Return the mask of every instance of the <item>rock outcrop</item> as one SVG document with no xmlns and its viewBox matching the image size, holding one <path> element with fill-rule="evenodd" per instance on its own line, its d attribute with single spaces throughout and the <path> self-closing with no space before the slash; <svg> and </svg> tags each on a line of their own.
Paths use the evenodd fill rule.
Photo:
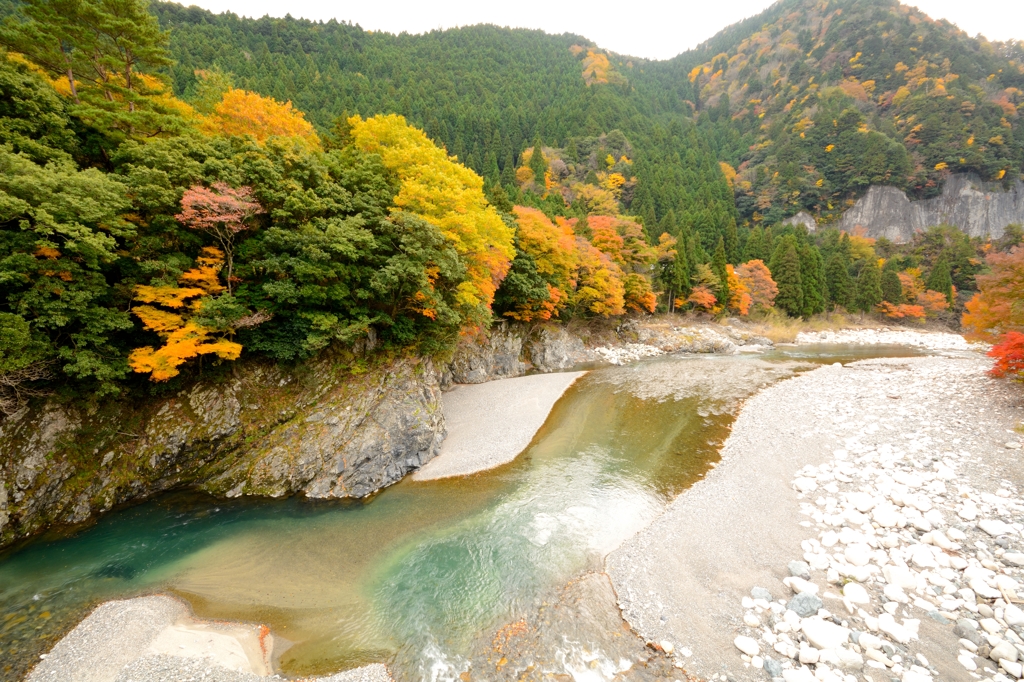
<svg viewBox="0 0 1024 682">
<path fill-rule="evenodd" d="M 245 494 L 280 496 L 297 493 L 320 498 L 363 497 L 398 480 L 436 455 L 445 432 L 438 372 L 429 360 L 408 357 L 373 363 L 349 353 L 335 351 L 291 370 L 267 363 L 240 363 L 231 376 L 199 384 L 174 396 L 142 402 L 110 401 L 94 408 L 50 402 L 21 411 L 0 423 L 0 547 L 54 524 L 79 524 L 98 512 L 173 488 L 194 488 L 229 497 Z"/>
<path fill-rule="evenodd" d="M 902 191 L 894 187 L 874 186 L 845 213 L 839 224 L 839 229 L 852 233 L 861 232 L 870 237 L 885 237 L 894 242 L 901 243 L 909 241 L 916 232 L 935 225 L 946 224 L 956 226 L 972 237 L 1000 237 L 1007 225 L 1024 223 L 1024 183 L 1018 180 L 1009 191 L 1004 191 L 1000 184 L 982 182 L 975 173 L 951 175 L 946 181 L 941 195 L 928 200 L 910 201 Z"/>
</svg>

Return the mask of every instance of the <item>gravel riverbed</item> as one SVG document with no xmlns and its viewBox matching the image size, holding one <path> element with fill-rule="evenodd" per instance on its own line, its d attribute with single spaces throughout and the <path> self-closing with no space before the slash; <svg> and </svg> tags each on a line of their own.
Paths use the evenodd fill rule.
<svg viewBox="0 0 1024 682">
<path fill-rule="evenodd" d="M 873 360 L 822 368 L 767 388 L 746 403 L 723 450 L 723 461 L 707 478 L 672 503 L 664 515 L 610 556 L 607 563 L 624 617 L 640 635 L 673 652 L 689 672 L 714 680 L 782 678 L 786 682 L 881 680 L 989 679 L 1001 682 L 1022 677 L 1024 612 L 1018 607 L 1024 561 L 1021 449 L 1016 427 L 1022 415 L 1018 386 L 987 377 L 988 360 L 965 352 L 956 356 Z"/>
</svg>

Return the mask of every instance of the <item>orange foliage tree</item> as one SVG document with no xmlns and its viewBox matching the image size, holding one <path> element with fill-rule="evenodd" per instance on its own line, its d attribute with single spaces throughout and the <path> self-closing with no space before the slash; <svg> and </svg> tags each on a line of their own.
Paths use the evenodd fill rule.
<svg viewBox="0 0 1024 682">
<path fill-rule="evenodd" d="M 695 309 L 701 310 L 707 312 L 714 312 L 717 308 L 717 298 L 707 286 L 703 285 L 699 285 L 694 287 L 691 293 L 685 302 L 692 304 Z M 677 305 L 683 303 L 677 301 Z"/>
<path fill-rule="evenodd" d="M 468 318 L 480 323 L 489 316 L 496 289 L 507 273 L 514 255 L 513 232 L 484 197 L 482 178 L 450 157 L 421 131 L 407 124 L 404 117 L 392 114 L 363 119 L 357 115 L 348 119 L 352 140 L 357 148 L 380 156 L 385 166 L 399 178 L 400 188 L 395 198 L 393 212 L 404 211 L 420 217 L 437 227 L 466 263 L 469 278 L 458 286 L 456 300 Z"/>
<path fill-rule="evenodd" d="M 578 261 L 577 247 L 571 224 L 561 218 L 555 224 L 539 209 L 517 206 L 513 208 L 519 225 L 518 235 L 520 249 L 533 258 L 537 271 L 547 282 L 550 298 L 545 301 L 529 301 L 521 304 L 514 310 L 504 314 L 521 321 L 547 320 L 558 315 L 568 302 L 568 293 L 573 289 Z"/>
<path fill-rule="evenodd" d="M 926 314 L 925 308 L 921 305 L 903 304 L 896 305 L 886 301 L 883 301 L 876 305 L 876 310 L 880 313 L 892 319 L 912 318 L 913 319 L 923 319 Z"/>
<path fill-rule="evenodd" d="M 263 211 L 262 207 L 252 196 L 252 190 L 247 187 L 233 189 L 225 183 L 215 183 L 211 189 L 195 185 L 185 192 L 181 200 L 182 212 L 174 217 L 188 228 L 205 232 L 213 237 L 218 243 L 226 259 L 228 292 L 230 292 L 233 282 L 233 260 L 234 242 L 238 235 L 250 227 L 249 220 Z"/>
<path fill-rule="evenodd" d="M 752 306 L 756 309 L 767 310 L 773 308 L 775 298 L 778 293 L 778 288 L 763 260 L 755 259 L 742 264 L 736 268 L 736 276 L 749 292 Z"/>
<path fill-rule="evenodd" d="M 320 141 L 311 123 L 306 120 L 303 113 L 292 106 L 291 102 L 282 103 L 272 98 L 262 96 L 253 92 L 230 88 L 225 93 L 210 115 L 204 118 L 201 126 L 205 133 L 228 135 L 251 136 L 261 143 L 272 137 L 289 137 L 298 139 L 314 148 L 320 148 Z"/>
<path fill-rule="evenodd" d="M 1019 246 L 1006 253 L 990 253 L 985 257 L 991 272 L 976 277 L 980 289 L 966 305 L 966 311 L 962 318 L 962 324 L 971 337 L 992 342 L 1002 335 L 1014 331 L 1024 330 L 1024 247 Z"/>
<path fill-rule="evenodd" d="M 625 311 L 625 293 L 621 268 L 604 253 L 582 237 L 577 237 L 576 243 L 579 260 L 575 287 L 569 302 L 575 312 L 588 313 L 604 316 L 622 315 Z"/>
<path fill-rule="evenodd" d="M 142 322 L 145 329 L 157 333 L 164 341 L 164 345 L 155 349 L 149 346 L 138 348 L 132 351 L 128 358 L 129 364 L 135 372 L 149 373 L 152 381 L 165 381 L 179 374 L 178 367 L 190 359 L 200 355 L 213 354 L 223 359 L 234 360 L 240 356 L 242 346 L 225 338 L 214 337 L 215 331 L 199 324 L 191 318 L 202 309 L 202 297 L 215 295 L 226 289 L 219 283 L 218 274 L 224 263 L 224 253 L 213 247 L 205 247 L 198 259 L 199 265 L 183 274 L 179 281 L 183 287 L 153 286 L 137 286 L 135 292 L 135 300 L 151 305 L 138 305 L 131 310 Z"/>
<path fill-rule="evenodd" d="M 728 308 L 743 316 L 748 315 L 753 301 L 750 290 L 739 276 L 733 266 L 726 264 L 726 270 L 728 282 L 729 299 Z"/>
</svg>

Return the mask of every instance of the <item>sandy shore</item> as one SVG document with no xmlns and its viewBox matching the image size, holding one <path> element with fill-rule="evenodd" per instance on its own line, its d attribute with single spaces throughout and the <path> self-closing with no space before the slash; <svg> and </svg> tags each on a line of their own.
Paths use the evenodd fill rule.
<svg viewBox="0 0 1024 682">
<path fill-rule="evenodd" d="M 424 481 L 466 475 L 493 468 L 514 460 L 530 443 L 547 418 L 553 406 L 563 394 L 585 371 L 534 375 L 470 385 L 459 385 L 443 395 L 443 410 L 448 434 L 441 446 L 440 454 L 412 475 L 413 480 Z"/>
<path fill-rule="evenodd" d="M 132 599 L 106 602 L 97 608 L 54 647 L 27 677 L 28 682 L 208 682 L 259 682 L 284 679 L 272 674 L 273 636 L 265 629 L 257 625 L 200 621 L 192 617 L 188 607 L 177 599 L 162 594 Z M 314 678 L 319 682 L 390 682 L 391 678 L 385 666 L 377 664 L 322 678 Z"/>
<path fill-rule="evenodd" d="M 958 458 L 1006 467 L 1000 477 L 1020 477 L 1020 462 L 1006 458 L 1007 430 L 1019 423 L 1020 411 L 1006 406 L 1005 389 L 984 375 L 989 363 L 978 356 L 868 360 L 849 365 L 824 367 L 770 387 L 747 401 L 723 450 L 723 460 L 708 477 L 675 500 L 660 518 L 608 557 L 607 564 L 625 618 L 643 638 L 672 643 L 689 672 L 713 679 L 766 679 L 766 672 L 741 659 L 734 643 L 739 632 L 759 638 L 759 628 L 742 628 L 771 614 L 744 610 L 754 587 L 767 588 L 776 599 L 790 600 L 794 593 L 780 582 L 792 574 L 788 562 L 805 558 L 808 539 L 822 536 L 808 518 L 807 499 L 792 484 L 806 466 L 833 462 L 833 453 L 855 444 L 866 449 L 911 446 L 911 453 L 926 448 L 937 457 L 957 453 Z M 921 638 L 913 644 L 943 679 L 970 679 L 957 660 L 957 638 L 950 624 L 942 626 L 928 617 L 919 622 Z M 848 613 L 841 600 L 825 604 L 852 630 L 870 631 L 871 621 Z M 977 483 L 995 489 L 986 470 L 974 463 L 969 474 L 983 479 Z M 843 590 L 827 582 L 825 572 L 813 572 L 813 579 L 826 590 Z M 807 672 L 798 661 L 790 661 L 786 679 Z M 787 661 L 762 640 L 761 654 Z M 897 403 L 902 395 L 912 402 Z"/>
</svg>

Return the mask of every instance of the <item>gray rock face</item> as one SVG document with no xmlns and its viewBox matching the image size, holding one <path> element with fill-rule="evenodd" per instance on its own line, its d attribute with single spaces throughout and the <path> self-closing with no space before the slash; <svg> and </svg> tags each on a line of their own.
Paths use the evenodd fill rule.
<svg viewBox="0 0 1024 682">
<path fill-rule="evenodd" d="M 449 366 L 444 379 L 445 384 L 452 383 L 477 384 L 496 379 L 522 376 L 526 370 L 526 364 L 521 360 L 525 330 L 518 326 L 503 324 L 494 326 L 486 335 L 460 343 Z"/>
<path fill-rule="evenodd" d="M 784 225 L 791 225 L 796 226 L 801 224 L 805 225 L 809 232 L 817 231 L 818 227 L 816 220 L 806 211 L 802 211 L 781 222 Z"/>
<path fill-rule="evenodd" d="M 358 357 L 340 350 L 290 370 L 263 363 L 241 363 L 230 379 L 201 383 L 172 397 L 139 402 L 111 401 L 90 410 L 54 402 L 23 410 L 0 423 L 0 547 L 54 524 L 77 524 L 118 504 L 142 499 L 173 487 L 191 487 L 230 497 L 246 494 L 278 496 L 300 493 L 319 498 L 362 497 L 395 482 L 434 457 L 445 434 L 438 372 L 428 359 L 404 358 L 365 368 Z"/>
<path fill-rule="evenodd" d="M 527 350 L 530 361 L 535 368 L 542 372 L 548 372 L 568 369 L 576 365 L 596 358 L 586 349 L 582 340 L 563 327 L 543 327 L 527 345 Z"/>
<path fill-rule="evenodd" d="M 932 199 L 911 202 L 900 189 L 884 186 L 874 186 L 843 215 L 838 228 L 851 233 L 861 231 L 871 238 L 885 237 L 896 243 L 908 242 L 915 232 L 937 225 L 946 224 L 958 227 L 970 236 L 999 238 L 1007 225 L 1024 223 L 1024 183 L 1018 180 L 1007 193 L 998 183 L 983 183 L 975 173 L 952 175 L 947 179 L 941 195 Z"/>
</svg>

